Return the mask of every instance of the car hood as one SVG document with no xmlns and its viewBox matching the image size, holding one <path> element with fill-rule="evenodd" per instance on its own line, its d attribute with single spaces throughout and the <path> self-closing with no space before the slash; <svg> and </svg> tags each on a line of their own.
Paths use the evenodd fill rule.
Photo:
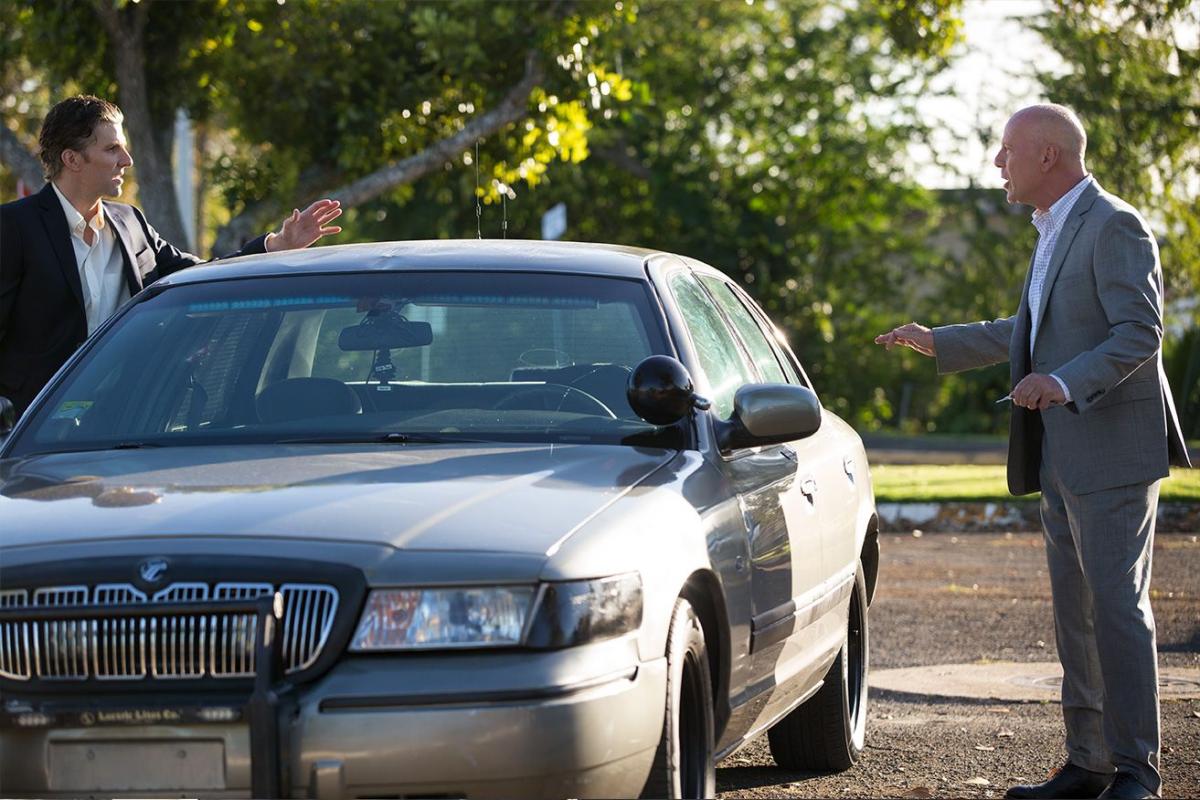
<svg viewBox="0 0 1200 800">
<path fill-rule="evenodd" d="M 565 536 L 671 459 L 677 451 L 609 445 L 465 445 L 293 445 L 200 447 L 48 454 L 0 462 L 0 542 L 4 547 L 139 537 L 218 536 L 354 541 L 415 550 L 465 550 L 551 554 Z"/>
</svg>

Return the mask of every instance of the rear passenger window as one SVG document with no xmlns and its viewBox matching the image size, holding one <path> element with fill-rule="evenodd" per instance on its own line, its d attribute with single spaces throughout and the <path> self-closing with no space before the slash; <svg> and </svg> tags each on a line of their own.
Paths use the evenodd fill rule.
<svg viewBox="0 0 1200 800">
<path fill-rule="evenodd" d="M 765 382 L 780 383 L 788 382 L 773 348 L 756 321 L 738 298 L 734 295 L 730 286 L 723 280 L 710 276 L 701 276 L 700 278 L 729 318 L 741 339 L 746 346 L 756 367 Z"/>
</svg>

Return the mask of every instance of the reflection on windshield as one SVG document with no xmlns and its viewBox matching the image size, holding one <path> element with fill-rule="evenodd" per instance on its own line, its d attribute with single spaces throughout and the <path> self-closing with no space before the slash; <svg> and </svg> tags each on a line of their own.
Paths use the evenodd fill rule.
<svg viewBox="0 0 1200 800">
<path fill-rule="evenodd" d="M 643 283 L 624 279 L 523 273 L 440 272 L 436 273 L 381 273 L 248 279 L 173 287 L 131 308 L 38 408 L 12 452 L 280 441 L 354 441 L 411 444 L 450 440 L 657 443 L 665 433 L 637 417 L 624 396 L 631 369 L 646 356 L 667 351 Z"/>
</svg>

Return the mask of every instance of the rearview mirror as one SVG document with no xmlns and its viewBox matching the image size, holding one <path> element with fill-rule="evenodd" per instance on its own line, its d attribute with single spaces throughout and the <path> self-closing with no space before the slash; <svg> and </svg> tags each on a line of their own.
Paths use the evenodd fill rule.
<svg viewBox="0 0 1200 800">
<path fill-rule="evenodd" d="M 432 329 L 429 322 L 410 321 L 396 312 L 367 315 L 359 324 L 344 328 L 340 333 L 338 341 L 339 348 L 343 351 L 376 351 L 425 346 L 432 343 Z"/>
<path fill-rule="evenodd" d="M 734 411 L 730 421 L 717 421 L 717 436 L 720 449 L 726 451 L 747 447 L 765 446 L 805 438 L 812 435 L 820 428 L 822 420 L 822 408 L 816 394 L 806 387 L 787 384 L 749 384 L 737 389 L 734 400 Z"/>
<path fill-rule="evenodd" d="M 677 360 L 669 356 L 655 355 L 642 360 L 630 374 L 627 385 L 627 399 L 631 408 L 643 419 L 655 425 L 670 425 L 682 419 L 694 408 L 703 410 L 710 407 L 710 402 L 694 392 L 693 382 L 686 368 Z"/>
</svg>

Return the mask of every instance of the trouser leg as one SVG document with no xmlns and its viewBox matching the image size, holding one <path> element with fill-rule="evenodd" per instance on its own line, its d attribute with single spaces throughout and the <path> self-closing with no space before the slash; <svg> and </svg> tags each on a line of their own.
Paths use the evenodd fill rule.
<svg viewBox="0 0 1200 800">
<path fill-rule="evenodd" d="M 1065 495 L 1067 512 L 1078 545 L 1082 570 L 1091 594 L 1094 638 L 1104 688 L 1103 711 L 1103 735 L 1110 760 L 1116 768 L 1133 774 L 1143 786 L 1157 794 L 1161 792 L 1160 757 L 1160 716 L 1155 624 L 1150 603 L 1152 551 L 1159 485 L 1158 481 L 1075 496 Z"/>
<path fill-rule="evenodd" d="M 1066 745 L 1069 761 L 1077 766 L 1096 772 L 1109 772 L 1113 770 L 1105 742 L 1103 723 L 1104 693 L 1100 662 L 1094 633 L 1092 593 L 1085 578 L 1075 535 L 1068 514 L 1066 501 L 1044 452 L 1041 473 L 1041 515 L 1046 546 L 1048 570 L 1051 584 L 1057 649 L 1064 673 L 1061 704 L 1066 732 Z"/>
</svg>

